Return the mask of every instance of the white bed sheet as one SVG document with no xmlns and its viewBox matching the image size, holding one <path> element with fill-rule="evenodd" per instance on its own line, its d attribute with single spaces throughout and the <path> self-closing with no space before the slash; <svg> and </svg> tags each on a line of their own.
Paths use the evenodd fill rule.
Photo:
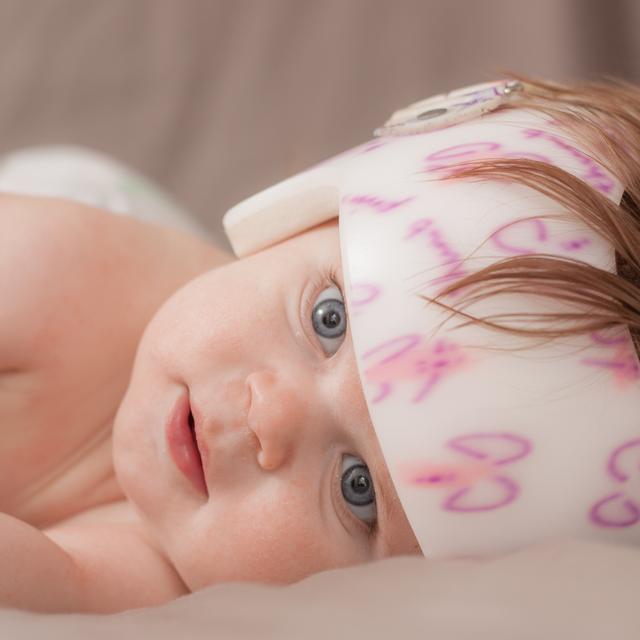
<svg viewBox="0 0 640 640">
<path fill-rule="evenodd" d="M 412 638 L 446 640 L 596 639 L 637 640 L 640 636 L 640 549 L 570 541 L 562 541 L 490 560 L 433 562 L 417 558 L 397 558 L 379 563 L 319 574 L 288 588 L 250 585 L 219 585 L 162 606 L 107 616 L 89 615 L 41 615 L 8 610 L 0 611 L 0 637 L 10 639 L 90 640 L 148 638 L 156 640 L 230 638 L 237 640 L 260 638 L 333 640 L 338 638 L 407 640 Z"/>
</svg>

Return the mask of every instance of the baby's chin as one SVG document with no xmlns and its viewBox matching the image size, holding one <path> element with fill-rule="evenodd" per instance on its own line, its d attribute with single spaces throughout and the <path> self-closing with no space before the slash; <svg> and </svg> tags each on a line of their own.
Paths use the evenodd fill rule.
<svg viewBox="0 0 640 640">
<path fill-rule="evenodd" d="M 135 405 L 133 395 L 130 388 L 125 395 L 115 416 L 113 426 L 112 449 L 113 465 L 116 478 L 126 498 L 139 510 L 144 514 L 149 510 L 145 507 L 158 499 L 151 479 L 158 476 L 158 470 L 153 468 L 155 466 L 151 454 L 155 453 L 155 447 L 150 439 L 145 434 L 143 421 L 134 417 L 140 413 L 135 411 Z"/>
<path fill-rule="evenodd" d="M 115 476 L 126 498 L 135 505 L 135 492 L 130 489 L 135 486 L 135 476 L 140 473 L 136 457 L 135 434 L 132 429 L 127 429 L 127 395 L 125 395 L 114 418 L 112 440 L 112 454 Z"/>
<path fill-rule="evenodd" d="M 165 452 L 161 451 L 162 443 L 154 432 L 156 417 L 144 417 L 136 401 L 136 394 L 131 390 L 126 394 L 114 419 L 112 453 L 114 470 L 117 481 L 125 496 L 141 519 L 153 534 L 155 539 L 164 546 L 168 539 L 164 532 L 173 530 L 176 521 L 186 521 L 195 511 L 196 504 L 191 504 L 187 494 L 181 489 L 180 480 L 172 472 Z"/>
</svg>

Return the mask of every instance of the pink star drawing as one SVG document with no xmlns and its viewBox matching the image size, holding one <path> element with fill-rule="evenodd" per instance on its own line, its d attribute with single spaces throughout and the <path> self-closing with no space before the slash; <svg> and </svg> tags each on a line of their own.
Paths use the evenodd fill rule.
<svg viewBox="0 0 640 640">
<path fill-rule="evenodd" d="M 364 372 L 367 382 L 378 386 L 378 392 L 371 402 L 380 402 L 392 393 L 395 386 L 408 381 L 417 385 L 418 389 L 412 398 L 412 402 L 421 402 L 443 378 L 462 368 L 470 360 L 459 345 L 442 338 L 427 342 L 421 334 L 407 334 L 384 342 L 365 353 L 363 357 L 367 367 Z"/>
</svg>

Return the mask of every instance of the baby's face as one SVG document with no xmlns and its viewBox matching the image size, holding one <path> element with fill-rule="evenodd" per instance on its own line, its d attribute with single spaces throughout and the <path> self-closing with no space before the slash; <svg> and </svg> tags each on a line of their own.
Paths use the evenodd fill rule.
<svg viewBox="0 0 640 640">
<path fill-rule="evenodd" d="M 238 580 L 287 583 L 317 571 L 397 554 L 415 553 L 419 549 L 395 493 L 371 425 L 359 381 L 344 309 L 337 224 L 333 221 L 248 258 L 231 263 L 200 276 L 171 297 L 150 323 L 140 344 L 131 383 L 115 422 L 114 457 L 120 483 L 155 533 L 179 574 L 192 590 L 221 581 Z M 191 445 L 189 410 L 193 414 L 198 450 Z"/>
</svg>

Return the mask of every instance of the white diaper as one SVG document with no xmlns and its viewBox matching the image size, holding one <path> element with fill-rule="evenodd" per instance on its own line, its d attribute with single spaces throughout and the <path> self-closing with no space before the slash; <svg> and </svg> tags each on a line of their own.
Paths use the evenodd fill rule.
<svg viewBox="0 0 640 640">
<path fill-rule="evenodd" d="M 206 236 L 207 232 L 196 219 L 181 207 L 159 187 L 151 181 L 133 170 L 105 155 L 82 147 L 56 145 L 21 149 L 0 157 L 0 191 L 30 195 L 65 198 L 104 209 L 116 214 L 130 216 L 143 221 L 161 224 Z"/>
</svg>

